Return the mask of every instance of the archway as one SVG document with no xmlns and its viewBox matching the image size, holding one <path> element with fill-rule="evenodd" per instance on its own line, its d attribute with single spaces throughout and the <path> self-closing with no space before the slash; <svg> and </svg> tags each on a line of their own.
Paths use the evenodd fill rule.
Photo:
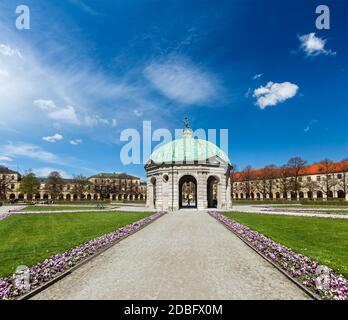
<svg viewBox="0 0 348 320">
<path fill-rule="evenodd" d="M 197 182 L 195 178 L 193 176 L 189 175 L 185 175 L 180 179 L 179 184 L 179 208 L 197 208 Z"/>
<path fill-rule="evenodd" d="M 151 180 L 152 188 L 152 195 L 153 207 L 156 208 L 156 178 L 153 177 Z"/>
<path fill-rule="evenodd" d="M 208 178 L 207 183 L 207 200 L 208 208 L 217 208 L 218 204 L 218 184 L 219 180 L 214 176 L 212 176 Z"/>
<path fill-rule="evenodd" d="M 345 198 L 345 194 L 343 190 L 339 190 L 337 193 L 337 197 L 341 199 L 344 199 Z"/>
</svg>

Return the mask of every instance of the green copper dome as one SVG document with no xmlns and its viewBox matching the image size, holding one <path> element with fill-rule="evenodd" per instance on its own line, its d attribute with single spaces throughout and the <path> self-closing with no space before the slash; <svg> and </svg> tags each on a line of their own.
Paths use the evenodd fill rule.
<svg viewBox="0 0 348 320">
<path fill-rule="evenodd" d="M 199 139 L 193 139 L 189 134 L 186 138 L 184 134 L 184 138 L 178 139 L 170 142 L 160 147 L 154 151 L 150 157 L 150 161 L 152 161 L 158 164 L 165 163 L 178 163 L 186 161 L 192 162 L 197 161 L 204 161 L 210 158 L 217 156 L 221 159 L 228 163 L 230 163 L 229 159 L 225 152 L 224 152 L 214 144 L 208 141 L 203 140 Z"/>
</svg>

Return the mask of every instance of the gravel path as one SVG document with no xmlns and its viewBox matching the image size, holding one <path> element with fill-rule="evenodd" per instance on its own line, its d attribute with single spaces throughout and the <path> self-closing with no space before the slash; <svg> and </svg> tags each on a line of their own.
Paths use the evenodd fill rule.
<svg viewBox="0 0 348 320">
<path fill-rule="evenodd" d="M 44 291 L 35 296 L 34 299 L 309 299 L 305 294 L 282 274 L 247 246 L 223 226 L 205 212 L 192 211 L 168 214 L 131 236 L 125 239 Z"/>
</svg>

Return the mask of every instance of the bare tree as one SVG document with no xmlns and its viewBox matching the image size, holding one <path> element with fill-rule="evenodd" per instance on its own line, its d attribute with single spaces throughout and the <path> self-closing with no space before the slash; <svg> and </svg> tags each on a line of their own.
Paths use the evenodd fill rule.
<svg viewBox="0 0 348 320">
<path fill-rule="evenodd" d="M 53 200 L 57 200 L 62 193 L 63 187 L 63 179 L 60 174 L 60 173 L 56 171 L 52 171 L 48 176 L 46 187 L 51 196 L 51 197 Z"/>
<path fill-rule="evenodd" d="M 291 173 L 289 168 L 287 165 L 283 165 L 279 170 L 279 184 L 280 190 L 283 195 L 287 195 L 287 194 L 291 189 L 291 183 L 290 179 L 291 177 Z"/>
<path fill-rule="evenodd" d="M 271 165 L 266 166 L 263 171 L 264 171 L 264 175 L 266 179 L 267 183 L 266 184 L 267 192 L 270 198 L 273 196 L 273 188 L 275 181 L 275 180 L 279 175 L 278 169 L 275 165 L 271 164 Z"/>
<path fill-rule="evenodd" d="M 235 189 L 236 175 L 235 175 L 237 171 L 237 166 L 236 164 L 232 164 L 231 167 L 230 174 L 231 190 L 231 195 L 232 199 L 235 191 L 236 191 Z"/>
<path fill-rule="evenodd" d="M 301 188 L 301 184 L 299 180 L 299 177 L 301 172 L 307 163 L 308 162 L 300 157 L 293 157 L 287 162 L 287 166 L 289 170 L 290 174 L 290 189 L 297 194 L 300 190 Z"/>
<path fill-rule="evenodd" d="M 326 158 L 320 162 L 319 167 L 319 172 L 324 175 L 324 181 L 319 184 L 319 186 L 323 193 L 328 197 L 329 197 L 333 187 L 337 185 L 337 181 L 333 173 L 335 172 L 336 166 L 336 164 L 330 159 Z"/>
<path fill-rule="evenodd" d="M 348 158 L 346 158 L 342 160 L 342 166 L 341 164 L 342 174 L 342 178 L 340 182 L 340 184 L 343 190 L 345 197 L 348 193 Z"/>
<path fill-rule="evenodd" d="M 244 170 L 240 172 L 240 178 L 241 182 L 240 186 L 242 191 L 246 194 L 246 198 L 250 198 L 251 193 L 255 190 L 255 187 L 252 182 L 254 180 L 254 176 L 252 167 L 249 165 L 247 166 L 246 166 Z"/>
<path fill-rule="evenodd" d="M 317 182 L 312 180 L 312 179 L 308 180 L 307 180 L 303 182 L 303 187 L 307 189 L 309 193 L 310 191 L 312 194 L 313 195 L 315 191 L 319 189 L 319 186 Z"/>
<path fill-rule="evenodd" d="M 115 182 L 111 181 L 112 182 L 108 182 L 104 179 L 102 179 L 98 184 L 94 184 L 94 188 L 95 192 L 99 194 L 101 199 L 103 200 L 107 198 L 107 196 L 111 194 L 111 193 L 115 193 L 117 189 Z"/>
<path fill-rule="evenodd" d="M 72 182 L 73 184 L 72 192 L 77 195 L 80 199 L 84 197 L 84 194 L 87 189 L 87 184 L 88 186 L 89 182 L 86 177 L 85 177 L 82 175 L 75 175 Z"/>
</svg>

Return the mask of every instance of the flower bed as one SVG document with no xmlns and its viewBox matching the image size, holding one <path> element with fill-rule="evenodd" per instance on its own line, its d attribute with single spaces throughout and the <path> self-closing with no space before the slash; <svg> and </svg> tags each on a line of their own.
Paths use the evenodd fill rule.
<svg viewBox="0 0 348 320">
<path fill-rule="evenodd" d="M 137 231 L 144 226 L 162 216 L 165 212 L 157 212 L 157 213 L 121 228 L 117 230 L 92 240 L 74 248 L 68 250 L 61 254 L 57 254 L 43 261 L 36 264 L 29 269 L 28 270 L 26 275 L 12 274 L 14 275 L 4 278 L 0 278 L 0 299 L 14 299 L 28 293 L 28 289 L 33 290 L 41 286 L 57 277 L 83 261 L 87 258 L 106 248 L 117 241 Z M 28 278 L 28 283 L 22 281 Z"/>
<path fill-rule="evenodd" d="M 13 209 L 6 211 L 8 212 L 3 212 L 1 213 L 0 211 L 0 221 L 5 219 L 13 214 L 14 214 L 20 211 L 24 208 L 26 207 L 24 206 L 20 206 Z"/>
<path fill-rule="evenodd" d="M 214 218 L 222 223 L 244 240 L 256 250 L 269 259 L 283 270 L 290 276 L 303 285 L 312 292 L 318 295 L 323 299 L 334 300 L 344 300 L 348 299 L 348 290 L 347 281 L 343 276 L 336 273 L 332 270 L 325 266 L 321 266 L 316 262 L 303 255 L 295 253 L 289 248 L 279 244 L 259 233 L 215 211 L 210 211 L 209 214 Z"/>
</svg>

